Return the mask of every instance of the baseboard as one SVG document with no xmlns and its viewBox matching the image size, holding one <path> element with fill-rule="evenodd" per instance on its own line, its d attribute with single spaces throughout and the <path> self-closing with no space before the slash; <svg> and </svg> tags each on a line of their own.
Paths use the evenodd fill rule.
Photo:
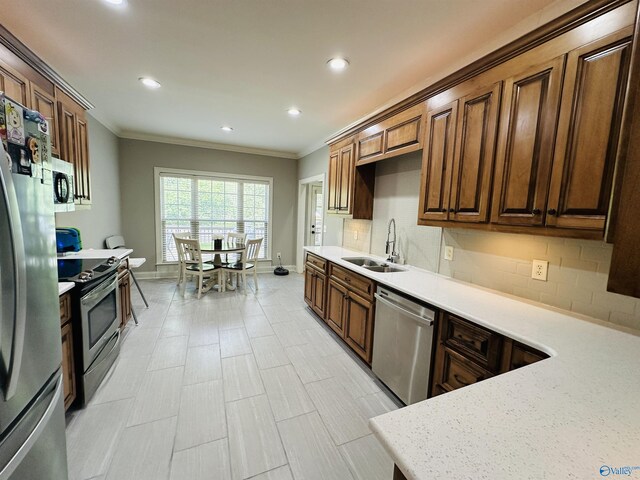
<svg viewBox="0 0 640 480">
<path fill-rule="evenodd" d="M 177 268 L 173 268 L 165 266 L 159 266 L 157 271 L 136 271 L 135 275 L 137 279 L 142 280 L 160 279 L 177 278 Z M 275 267 L 273 266 L 263 265 L 265 266 L 258 266 L 258 273 L 272 273 Z M 291 272 L 296 273 L 296 265 L 285 265 L 283 266 Z"/>
</svg>

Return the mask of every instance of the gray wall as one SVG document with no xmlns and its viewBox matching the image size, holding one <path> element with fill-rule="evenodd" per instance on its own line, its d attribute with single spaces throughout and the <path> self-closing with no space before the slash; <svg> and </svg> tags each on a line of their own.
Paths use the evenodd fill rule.
<svg viewBox="0 0 640 480">
<path fill-rule="evenodd" d="M 322 174 L 325 174 L 325 186 L 324 184 L 325 200 L 327 193 L 327 181 L 329 154 L 329 146 L 324 146 L 301 158 L 298 162 L 298 179 L 302 179 Z M 343 216 L 325 214 L 325 222 L 326 230 L 323 236 L 323 245 L 333 246 L 342 245 L 342 240 Z"/>
<path fill-rule="evenodd" d="M 92 204 L 90 210 L 80 210 L 72 212 L 56 214 L 56 227 L 75 227 L 80 229 L 84 248 L 104 248 L 104 238 L 121 232 L 121 217 L 118 152 L 118 138 L 97 120 L 88 115 L 88 122 L 90 166 L 92 195 Z"/>
<path fill-rule="evenodd" d="M 276 252 L 281 252 L 283 264 L 295 264 L 295 228 L 297 185 L 297 171 L 296 160 L 250 154 L 240 153 L 138 140 L 120 139 L 120 175 L 123 233 L 128 247 L 133 248 L 136 256 L 146 257 L 147 261 L 141 270 L 148 271 L 156 271 L 156 247 L 154 167 L 162 167 L 223 173 L 273 177 L 272 254 L 275 259 Z"/>
</svg>

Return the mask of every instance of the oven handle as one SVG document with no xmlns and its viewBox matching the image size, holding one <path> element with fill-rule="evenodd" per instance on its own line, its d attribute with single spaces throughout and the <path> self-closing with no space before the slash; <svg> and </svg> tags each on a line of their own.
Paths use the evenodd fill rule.
<svg viewBox="0 0 640 480">
<path fill-rule="evenodd" d="M 373 294 L 377 300 L 390 308 L 399 312 L 403 315 L 407 316 L 412 319 L 417 323 L 427 327 L 433 326 L 434 320 L 429 318 L 422 317 L 401 307 L 401 306 L 385 297 L 384 297 L 377 293 Z"/>
<path fill-rule="evenodd" d="M 97 354 L 95 358 L 97 359 L 102 355 L 104 350 L 109 343 L 115 335 L 116 339 L 114 344 L 107 354 L 103 357 L 108 358 L 111 353 L 117 348 L 120 343 L 121 337 L 121 333 L 119 328 L 114 335 L 110 339 L 106 341 L 101 351 Z M 92 365 L 90 369 L 85 372 L 85 376 L 93 372 L 103 361 L 99 361 Z"/>
<path fill-rule="evenodd" d="M 117 282 L 117 275 L 115 275 L 111 281 L 106 281 L 101 284 L 97 287 L 81 298 L 81 304 L 84 305 L 91 304 L 97 299 L 101 297 L 105 292 L 110 291 L 115 289 Z"/>
</svg>

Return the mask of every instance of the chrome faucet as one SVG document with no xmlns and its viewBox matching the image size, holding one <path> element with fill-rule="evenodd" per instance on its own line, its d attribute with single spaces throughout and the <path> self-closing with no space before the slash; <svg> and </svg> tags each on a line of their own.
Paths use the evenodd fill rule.
<svg viewBox="0 0 640 480">
<path fill-rule="evenodd" d="M 397 263 L 399 258 L 399 254 L 395 251 L 396 247 L 396 226 L 395 219 L 391 218 L 388 225 L 388 232 L 385 252 L 388 256 L 387 261 L 391 263 Z M 391 234 L 391 227 L 393 224 L 393 241 L 390 240 Z"/>
</svg>

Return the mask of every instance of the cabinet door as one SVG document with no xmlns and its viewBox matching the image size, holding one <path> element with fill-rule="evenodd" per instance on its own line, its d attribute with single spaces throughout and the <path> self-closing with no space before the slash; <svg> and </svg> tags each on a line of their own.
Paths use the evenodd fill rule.
<svg viewBox="0 0 640 480">
<path fill-rule="evenodd" d="M 484 370 L 463 356 L 444 346 L 440 345 L 436 355 L 441 357 L 439 363 L 441 369 L 434 371 L 433 386 L 432 390 L 433 396 L 443 393 L 452 391 L 478 382 L 493 376 L 490 372 Z"/>
<path fill-rule="evenodd" d="M 353 177 L 355 166 L 354 145 L 349 145 L 340 149 L 339 176 L 339 192 L 337 202 L 337 207 L 340 212 L 349 212 L 352 198 L 353 182 Z"/>
<path fill-rule="evenodd" d="M 345 305 L 348 294 L 347 289 L 338 283 L 332 280 L 330 280 L 328 284 L 327 293 L 326 322 L 340 337 L 344 338 L 344 333 Z"/>
<path fill-rule="evenodd" d="M 364 360 L 368 363 L 371 363 L 373 326 L 374 316 L 374 308 L 373 303 L 349 291 L 346 301 L 346 306 L 345 317 L 346 321 L 344 338 L 347 344 Z"/>
<path fill-rule="evenodd" d="M 621 32 L 607 37 L 572 51 L 568 54 L 554 163 L 553 167 L 546 223 L 551 226 L 604 230 L 610 200 L 614 167 L 617 151 L 624 99 L 627 85 L 632 39 Z"/>
<path fill-rule="evenodd" d="M 81 177 L 82 195 L 81 204 L 91 204 L 90 164 L 89 159 L 88 136 L 88 129 L 86 120 L 83 116 L 76 114 L 75 118 L 76 122 L 77 154 L 77 160 L 80 167 Z"/>
<path fill-rule="evenodd" d="M 124 328 L 131 317 L 132 314 L 131 309 L 130 279 L 130 274 L 126 273 L 119 281 L 120 309 L 121 314 L 120 323 L 120 329 Z"/>
<path fill-rule="evenodd" d="M 30 94 L 29 83 L 25 77 L 6 63 L 0 61 L 0 91 L 4 92 L 6 96 L 30 108 Z"/>
<path fill-rule="evenodd" d="M 326 275 L 320 273 L 316 273 L 313 278 L 313 303 L 312 308 L 320 317 L 324 319 L 325 315 L 326 301 Z"/>
<path fill-rule="evenodd" d="M 339 164 L 340 160 L 340 153 L 338 151 L 330 154 L 328 173 L 328 190 L 327 211 L 337 211 L 337 203 L 339 184 L 339 178 L 340 168 Z"/>
<path fill-rule="evenodd" d="M 529 69 L 505 82 L 500 121 L 491 222 L 510 225 L 543 225 L 546 208 L 557 116 L 563 71 L 564 57 L 558 57 L 552 61 Z"/>
<path fill-rule="evenodd" d="M 384 130 L 378 125 L 371 127 L 360 134 L 358 141 L 358 163 L 366 163 L 372 161 L 374 161 L 383 155 L 384 151 Z"/>
<path fill-rule="evenodd" d="M 426 220 L 448 220 L 448 214 L 452 164 L 453 160 L 457 111 L 457 100 L 442 107 L 427 112 L 426 127 L 426 135 L 424 143 L 421 176 L 421 190 L 419 202 L 419 219 Z"/>
<path fill-rule="evenodd" d="M 31 105 L 33 109 L 39 112 L 47 119 L 49 126 L 51 145 L 51 152 L 56 155 L 60 154 L 59 148 L 58 129 L 58 116 L 55 98 L 51 95 L 43 90 L 35 84 L 31 83 Z"/>
<path fill-rule="evenodd" d="M 61 328 L 62 346 L 62 368 L 63 386 L 65 411 L 72 404 L 76 397 L 76 390 L 75 373 L 73 349 L 73 335 L 71 321 Z"/>
<path fill-rule="evenodd" d="M 74 195 L 75 199 L 80 199 L 82 192 L 81 187 L 82 183 L 80 179 L 80 166 L 78 160 L 76 134 L 77 136 L 76 127 L 75 113 L 62 102 L 58 102 L 58 109 L 60 148 L 60 155 L 62 159 L 74 165 Z"/>
<path fill-rule="evenodd" d="M 307 266 L 304 273 L 305 277 L 304 290 L 304 299 L 307 304 L 311 307 L 313 307 L 313 294 L 315 285 L 314 284 L 314 279 L 315 271 Z"/>
<path fill-rule="evenodd" d="M 493 169 L 501 86 L 500 82 L 474 92 L 460 99 L 455 152 L 452 177 L 450 206 L 453 210 L 449 215 L 450 220 L 465 222 L 487 222 L 489 215 L 489 202 L 491 190 L 491 182 Z"/>
</svg>

